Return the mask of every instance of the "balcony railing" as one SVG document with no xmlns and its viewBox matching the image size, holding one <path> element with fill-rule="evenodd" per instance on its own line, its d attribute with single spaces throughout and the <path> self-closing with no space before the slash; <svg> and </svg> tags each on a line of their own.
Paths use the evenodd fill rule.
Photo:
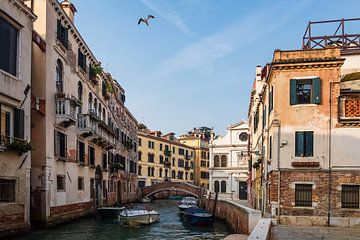
<svg viewBox="0 0 360 240">
<path fill-rule="evenodd" d="M 90 115 L 86 114 L 78 114 L 78 119 L 77 123 L 78 127 L 79 135 L 81 135 L 84 137 L 86 137 L 94 135 L 96 132 L 97 134 L 97 126 L 96 122 L 92 119 L 91 120 Z"/>
<path fill-rule="evenodd" d="M 360 122 L 360 96 L 355 96 L 357 97 L 351 96 L 341 96 L 339 99 L 339 110 L 338 108 L 339 120 L 341 122 L 356 123 Z"/>
<path fill-rule="evenodd" d="M 10 151 L 14 151 L 20 153 L 20 155 L 23 153 L 25 153 L 32 150 L 30 143 L 22 139 L 17 138 L 9 136 L 1 135 L 0 136 L 0 152 L 6 151 L 8 150 Z"/>
<path fill-rule="evenodd" d="M 76 109 L 74 103 L 73 105 L 71 99 L 65 98 L 67 99 L 57 99 L 56 98 L 55 103 L 56 123 L 64 125 L 66 127 L 72 125 L 74 125 L 76 122 Z"/>
<path fill-rule="evenodd" d="M 171 151 L 167 149 L 164 150 L 164 155 L 168 157 L 172 156 L 171 155 Z"/>
</svg>

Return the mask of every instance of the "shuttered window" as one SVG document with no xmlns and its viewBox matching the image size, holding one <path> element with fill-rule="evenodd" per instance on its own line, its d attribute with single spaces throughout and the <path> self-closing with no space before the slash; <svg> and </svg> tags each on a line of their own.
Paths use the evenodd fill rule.
<svg viewBox="0 0 360 240">
<path fill-rule="evenodd" d="M 94 166 L 95 166 L 95 151 L 94 147 L 90 146 L 88 148 L 88 155 L 89 161 L 89 165 Z"/>
<path fill-rule="evenodd" d="M 359 185 L 342 185 L 341 196 L 341 204 L 342 208 L 354 208 L 358 209 L 359 207 Z"/>
<path fill-rule="evenodd" d="M 68 48 L 68 29 L 62 25 L 60 20 L 58 18 L 57 23 L 57 38 L 66 49 Z"/>
<path fill-rule="evenodd" d="M 273 108 L 273 95 L 274 89 L 273 91 L 273 86 L 271 86 L 269 93 L 269 110 L 268 114 L 270 114 L 272 112 Z"/>
<path fill-rule="evenodd" d="M 321 102 L 321 83 L 320 78 L 316 77 L 317 78 L 307 79 L 291 79 L 290 82 L 290 105 L 305 104 L 320 104 Z"/>
<path fill-rule="evenodd" d="M 82 68 L 82 71 L 83 69 L 86 73 L 86 56 L 82 53 L 80 49 L 78 49 L 78 66 Z"/>
<path fill-rule="evenodd" d="M 18 29 L 12 25 L 9 21 L 0 16 L 0 69 L 1 69 L 15 76 L 17 75 L 17 64 L 18 38 Z"/>
<path fill-rule="evenodd" d="M 296 132 L 295 135 L 295 156 L 298 157 L 312 157 L 313 155 L 313 132 L 311 131 L 303 131 L 301 132 Z"/>
<path fill-rule="evenodd" d="M 83 142 L 79 141 L 77 141 L 77 155 L 78 161 L 79 163 L 84 164 L 85 162 L 85 144 Z"/>
<path fill-rule="evenodd" d="M 14 136 L 15 138 L 24 139 L 24 111 L 23 109 L 19 109 L 15 108 L 14 111 Z"/>
<path fill-rule="evenodd" d="M 55 156 L 56 156 L 61 159 L 66 159 L 67 155 L 67 135 L 61 132 L 56 131 L 54 132 L 55 144 L 54 142 L 55 148 Z"/>
</svg>

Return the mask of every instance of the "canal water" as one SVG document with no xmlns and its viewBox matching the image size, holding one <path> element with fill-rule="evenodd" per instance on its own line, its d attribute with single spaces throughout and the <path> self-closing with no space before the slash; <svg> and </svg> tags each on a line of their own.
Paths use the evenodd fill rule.
<svg viewBox="0 0 360 240">
<path fill-rule="evenodd" d="M 24 235 L 15 237 L 15 239 L 26 240 L 86 240 L 98 240 L 109 239 L 114 240 L 118 239 L 122 240 L 129 239 L 133 240 L 138 239 L 196 239 L 222 239 L 231 232 L 225 223 L 215 219 L 213 226 L 205 227 L 197 227 L 191 226 L 183 222 L 178 212 L 179 212 L 177 207 L 178 201 L 172 200 L 157 200 L 150 204 L 152 208 L 160 213 L 160 221 L 147 226 L 132 228 L 122 226 L 113 220 L 107 219 L 96 219 L 93 217 L 83 218 L 64 225 L 59 226 L 51 229 L 41 230 L 34 230 Z"/>
</svg>

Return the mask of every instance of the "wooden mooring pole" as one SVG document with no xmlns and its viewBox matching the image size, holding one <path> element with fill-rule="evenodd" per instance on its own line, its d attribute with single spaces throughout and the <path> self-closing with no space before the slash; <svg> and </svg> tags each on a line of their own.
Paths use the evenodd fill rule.
<svg viewBox="0 0 360 240">
<path fill-rule="evenodd" d="M 206 210 L 209 211 L 210 207 L 211 191 L 209 194 L 209 195 L 207 203 Z"/>
<path fill-rule="evenodd" d="M 215 198 L 213 207 L 212 218 L 212 224 L 213 222 L 215 217 L 216 209 L 217 202 L 218 196 L 218 192 L 215 193 Z"/>
</svg>

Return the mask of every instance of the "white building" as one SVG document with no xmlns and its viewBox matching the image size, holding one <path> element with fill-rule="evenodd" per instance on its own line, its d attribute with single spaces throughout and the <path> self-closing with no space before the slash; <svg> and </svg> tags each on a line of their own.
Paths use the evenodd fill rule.
<svg viewBox="0 0 360 240">
<path fill-rule="evenodd" d="M 248 124 L 244 121 L 228 126 L 226 135 L 224 137 L 218 136 L 211 139 L 209 148 L 210 156 L 210 165 L 209 172 L 210 192 L 219 192 L 219 197 L 223 199 L 225 198 L 234 200 L 237 199 L 246 200 L 247 198 L 248 163 L 247 158 L 248 130 Z"/>
</svg>

